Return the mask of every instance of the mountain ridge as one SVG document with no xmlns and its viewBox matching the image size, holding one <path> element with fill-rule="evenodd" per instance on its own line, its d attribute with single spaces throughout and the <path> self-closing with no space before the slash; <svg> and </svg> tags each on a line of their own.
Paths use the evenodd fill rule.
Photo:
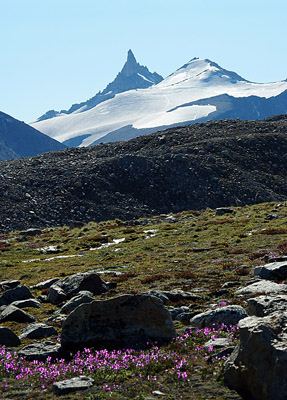
<svg viewBox="0 0 287 400">
<path fill-rule="evenodd" d="M 66 146 L 61 143 L 38 131 L 32 127 L 18 120 L 7 114 L 0 112 L 0 161 L 24 157 L 29 157 L 46 152 L 60 150 L 64 149 Z"/>
<path fill-rule="evenodd" d="M 117 75 L 115 79 L 110 83 L 106 87 L 103 91 L 99 91 L 96 95 L 86 101 L 77 104 L 73 104 L 68 110 L 62 110 L 58 112 L 54 110 L 50 110 L 36 120 L 37 122 L 56 117 L 62 114 L 70 114 L 76 111 L 81 112 L 86 111 L 107 100 L 112 99 L 115 95 L 129 90 L 150 87 L 151 85 L 159 83 L 163 79 L 159 74 L 150 72 L 147 67 L 141 65 L 137 62 L 132 50 L 128 51 L 127 59 L 121 71 Z"/>
<path fill-rule="evenodd" d="M 194 58 L 159 83 L 143 89 L 133 89 L 118 93 L 111 94 L 112 90 L 102 94 L 102 101 L 105 95 L 107 99 L 87 110 L 81 109 L 69 115 L 63 114 L 45 121 L 39 121 L 31 125 L 69 146 L 87 146 L 111 140 L 124 140 L 144 134 L 174 126 L 226 118 L 263 119 L 272 115 L 287 113 L 287 97 L 281 94 L 287 90 L 287 82 L 285 81 L 264 84 L 249 82 L 233 71 L 228 71 L 209 59 L 202 59 Z M 131 66 L 136 63 L 131 53 L 128 57 Z M 266 101 L 273 105 L 268 109 Z M 131 69 L 123 67 L 125 73 Z M 110 89 L 110 83 L 106 89 Z"/>
<path fill-rule="evenodd" d="M 287 115 L 259 121 L 221 120 L 172 128 L 122 142 L 102 144 L 96 146 L 72 148 L 44 154 L 26 159 L 0 162 L 0 206 L 1 216 L 0 231 L 5 232 L 32 227 L 43 227 L 68 225 L 76 220 L 85 222 L 107 220 L 117 218 L 124 220 L 192 209 L 196 210 L 226 206 L 252 204 L 269 201 L 287 201 L 287 190 L 285 182 L 287 174 Z"/>
</svg>

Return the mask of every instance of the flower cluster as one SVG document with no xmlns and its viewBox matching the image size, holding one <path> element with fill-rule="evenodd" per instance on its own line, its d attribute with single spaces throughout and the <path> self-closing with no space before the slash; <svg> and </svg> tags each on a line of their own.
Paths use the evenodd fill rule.
<svg viewBox="0 0 287 400">
<path fill-rule="evenodd" d="M 93 377 L 97 384 L 101 384 L 104 391 L 116 390 L 121 382 L 127 377 L 153 382 L 158 381 L 158 374 L 163 373 L 167 376 L 174 379 L 187 379 L 192 361 L 201 356 L 206 358 L 206 350 L 197 344 L 199 340 L 214 339 L 220 335 L 234 339 L 234 333 L 238 328 L 233 326 L 229 327 L 222 325 L 221 329 L 209 328 L 188 331 L 182 336 L 176 338 L 167 346 L 159 347 L 155 345 L 146 350 L 137 351 L 133 349 L 119 350 L 95 350 L 86 348 L 81 352 L 77 352 L 70 360 L 60 359 L 53 361 L 50 356 L 45 362 L 35 360 L 28 361 L 14 353 L 4 347 L 0 349 L 0 382 L 0 387 L 6 387 L 5 376 L 13 377 L 19 380 L 35 382 L 43 388 L 56 381 L 70 378 L 76 376 L 87 374 Z M 102 384 L 104 375 L 114 384 Z M 213 352 L 212 345 L 207 352 Z"/>
</svg>

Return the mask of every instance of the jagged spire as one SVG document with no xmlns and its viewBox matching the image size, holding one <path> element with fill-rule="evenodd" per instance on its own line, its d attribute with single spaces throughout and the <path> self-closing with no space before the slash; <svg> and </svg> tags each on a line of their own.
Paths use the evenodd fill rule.
<svg viewBox="0 0 287 400">
<path fill-rule="evenodd" d="M 127 60 L 121 72 L 121 73 L 127 77 L 134 74 L 138 68 L 138 64 L 134 55 L 131 49 L 128 51 Z"/>
</svg>

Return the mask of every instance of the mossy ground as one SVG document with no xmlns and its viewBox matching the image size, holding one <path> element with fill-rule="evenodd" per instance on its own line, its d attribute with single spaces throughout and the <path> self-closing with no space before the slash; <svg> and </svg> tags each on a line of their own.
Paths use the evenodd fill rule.
<svg viewBox="0 0 287 400">
<path fill-rule="evenodd" d="M 233 294 L 238 286 L 229 288 L 227 293 L 221 296 L 216 293 L 226 281 L 237 281 L 243 284 L 252 278 L 252 267 L 259 264 L 264 254 L 283 252 L 287 244 L 287 204 L 263 203 L 252 206 L 234 208 L 234 213 L 217 217 L 212 209 L 201 211 L 187 211 L 174 215 L 154 217 L 147 221 L 139 220 L 140 224 L 128 224 L 118 220 L 90 223 L 82 228 L 71 229 L 64 227 L 44 230 L 38 237 L 23 238 L 17 231 L 0 237 L 0 251 L 1 281 L 16 279 L 29 286 L 50 278 L 58 277 L 62 278 L 74 273 L 95 269 L 104 269 L 112 271 L 101 275 L 104 280 L 117 282 L 117 288 L 98 297 L 103 299 L 126 293 L 138 293 L 153 289 L 169 290 L 177 288 L 202 294 L 202 300 L 193 303 L 189 302 L 179 304 L 189 305 L 192 312 L 206 309 L 210 304 L 219 303 L 223 298 L 229 304 L 240 304 L 245 305 L 245 301 Z M 164 399 L 240 399 L 240 396 L 223 386 L 217 379 L 220 373 L 221 363 L 209 364 L 204 357 L 199 357 L 188 367 L 189 379 L 177 380 L 166 376 L 164 369 L 157 371 L 157 382 L 138 381 L 126 372 L 121 378 L 118 390 L 114 393 L 104 391 L 102 385 L 116 379 L 103 372 L 103 379 L 90 390 L 61 397 L 67 399 L 77 398 L 90 399 L 136 399 L 153 398 L 152 391 L 159 390 L 165 394 Z M 1 371 L 0 383 L 3 398 L 17 398 L 22 394 L 22 399 L 53 398 L 51 385 L 44 389 L 35 382 L 18 381 L 13 377 L 4 376 Z M 45 303 L 41 309 L 25 309 L 36 317 L 42 323 L 57 310 L 56 306 Z M 58 246 L 60 253 L 53 255 L 41 254 L 39 250 L 48 245 Z M 11 322 L 1 324 L 13 329 L 19 335 L 25 325 Z M 126 240 L 96 250 L 89 250 L 122 238 Z M 175 323 L 179 332 L 183 332 L 185 327 L 179 323 Z M 1 387 L 4 378 L 8 385 L 5 389 Z M 36 298 L 42 291 L 33 289 Z M 60 334 L 61 324 L 54 323 Z M 22 346 L 28 344 L 30 340 L 22 340 Z M 204 337 L 197 340 L 203 344 Z M 243 264 L 250 268 L 240 268 Z M 114 272 L 122 272 L 118 277 Z"/>
</svg>

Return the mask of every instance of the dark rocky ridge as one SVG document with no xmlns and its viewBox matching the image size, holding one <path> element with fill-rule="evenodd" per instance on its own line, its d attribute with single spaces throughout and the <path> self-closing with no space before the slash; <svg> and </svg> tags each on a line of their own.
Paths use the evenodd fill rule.
<svg viewBox="0 0 287 400">
<path fill-rule="evenodd" d="M 0 112 L 0 161 L 24 157 L 29 157 L 46 152 L 64 149 L 65 145 L 38 131 L 30 126 L 14 118 L 7 114 Z"/>
<path fill-rule="evenodd" d="M 0 182 L 1 188 L 0 199 L 1 221 L 0 231 L 4 232 L 31 227 L 43 227 L 68 224 L 72 221 L 79 220 L 86 222 L 117 218 L 125 220 L 181 210 L 248 204 L 267 201 L 287 201 L 286 177 L 287 173 L 287 116 L 279 116 L 260 121 L 226 120 L 173 128 L 123 142 L 103 144 L 87 148 L 74 148 L 45 154 L 25 159 L 0 162 Z"/>
</svg>

